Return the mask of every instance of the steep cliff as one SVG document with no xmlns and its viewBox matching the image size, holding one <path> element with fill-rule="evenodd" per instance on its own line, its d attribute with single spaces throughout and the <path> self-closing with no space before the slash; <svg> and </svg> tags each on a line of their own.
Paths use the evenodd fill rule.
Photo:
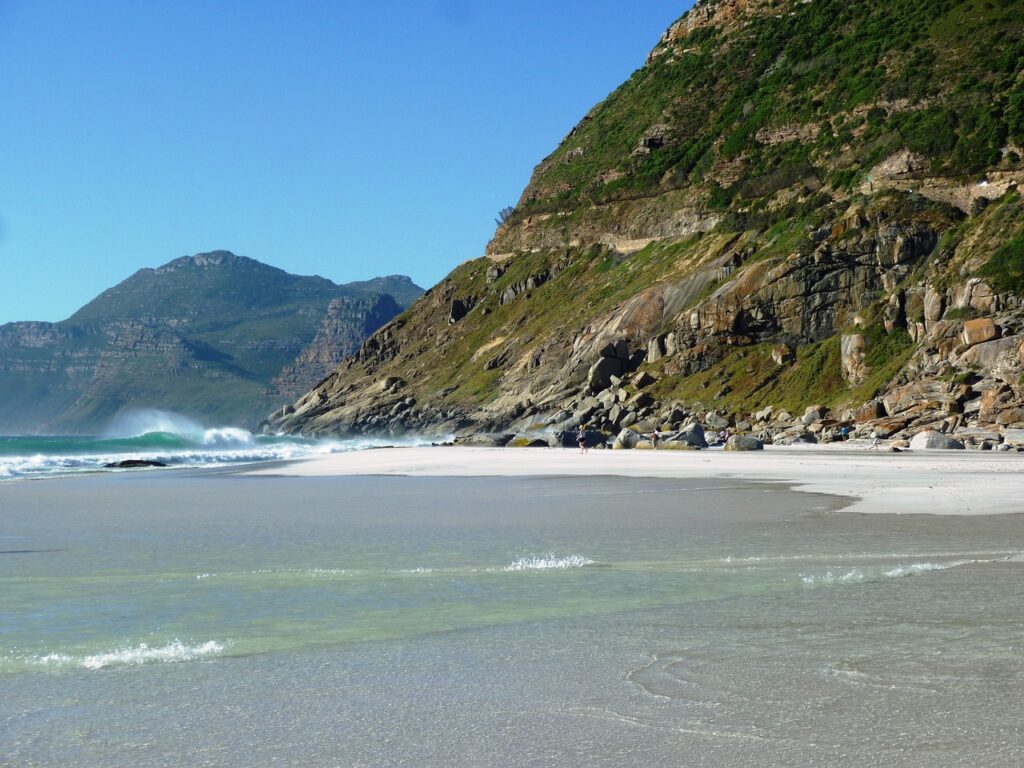
<svg viewBox="0 0 1024 768">
<path fill-rule="evenodd" d="M 296 398 L 324 379 L 337 368 L 343 360 L 357 352 L 363 341 L 376 330 L 401 313 L 402 308 L 392 295 L 381 294 L 367 298 L 345 297 L 333 299 L 326 309 L 321 325 L 312 341 L 300 353 L 293 364 L 286 367 L 273 379 L 274 391 L 283 400 Z"/>
<path fill-rule="evenodd" d="M 62 323 L 11 323 L 0 327 L 0 432 L 96 432 L 121 409 L 137 407 L 172 409 L 209 422 L 251 424 L 267 410 L 321 381 L 328 366 L 354 350 L 367 336 L 402 310 L 387 290 L 392 289 L 408 302 L 421 291 L 406 277 L 396 276 L 340 286 L 320 277 L 299 277 L 224 250 L 177 259 L 157 269 L 145 269 L 106 291 Z M 316 342 L 323 365 L 310 364 L 308 346 Z M 282 389 L 271 383 L 286 373 L 291 389 Z"/>
<path fill-rule="evenodd" d="M 689 419 L 760 432 L 767 440 L 828 439 L 844 425 L 863 432 L 902 436 L 937 427 L 983 446 L 1024 440 L 1021 344 L 1024 327 L 1024 209 L 1016 187 L 1024 177 L 1024 11 L 1019 0 L 851 3 L 834 0 L 711 0 L 700 3 L 665 33 L 643 67 L 592 111 L 536 169 L 518 204 L 506 214 L 483 258 L 462 264 L 398 319 L 385 326 L 321 385 L 268 420 L 267 429 L 319 433 L 567 429 L 583 422 L 607 430 L 682 426 Z"/>
</svg>

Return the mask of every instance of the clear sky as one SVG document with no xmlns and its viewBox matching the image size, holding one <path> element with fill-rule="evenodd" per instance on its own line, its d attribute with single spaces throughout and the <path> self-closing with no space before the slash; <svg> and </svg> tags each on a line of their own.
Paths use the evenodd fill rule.
<svg viewBox="0 0 1024 768">
<path fill-rule="evenodd" d="M 0 0 L 0 320 L 61 320 L 95 295 L 142 267 L 155 267 L 178 256 L 223 248 L 302 274 L 319 274 L 339 282 L 401 272 L 428 287 L 465 259 L 482 255 L 499 209 L 515 203 L 531 172 L 587 110 L 638 68 L 665 28 L 688 8 L 691 0 L 396 0 L 316 2 L 233 0 Z"/>
</svg>

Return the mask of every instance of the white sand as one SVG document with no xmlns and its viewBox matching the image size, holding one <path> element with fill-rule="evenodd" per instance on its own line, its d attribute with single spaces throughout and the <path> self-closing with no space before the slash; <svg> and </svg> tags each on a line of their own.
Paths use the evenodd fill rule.
<svg viewBox="0 0 1024 768">
<path fill-rule="evenodd" d="M 847 443 L 843 447 L 795 448 L 768 447 L 765 451 L 728 453 L 716 449 L 701 451 L 590 450 L 585 456 L 575 449 L 438 447 L 395 448 L 332 454 L 256 470 L 254 474 L 301 476 L 376 475 L 454 476 L 511 476 L 610 475 L 693 479 L 712 478 L 783 481 L 800 490 L 852 497 L 848 511 L 863 513 L 909 513 L 975 515 L 1024 512 L 1024 454 L 959 451 L 877 452 Z"/>
</svg>

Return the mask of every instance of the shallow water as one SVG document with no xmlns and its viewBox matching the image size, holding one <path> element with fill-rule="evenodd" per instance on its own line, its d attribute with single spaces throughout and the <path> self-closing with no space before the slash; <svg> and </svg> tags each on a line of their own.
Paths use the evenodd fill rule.
<svg viewBox="0 0 1024 768">
<path fill-rule="evenodd" d="M 633 765 L 653 763 L 720 765 L 1017 765 L 1024 755 L 1019 697 L 1024 681 L 1024 564 L 1006 559 L 1024 550 L 1024 517 L 949 518 L 862 516 L 837 511 L 836 500 L 764 484 L 607 478 L 276 478 L 181 472 L 8 484 L 0 488 L 0 765 Z"/>
</svg>

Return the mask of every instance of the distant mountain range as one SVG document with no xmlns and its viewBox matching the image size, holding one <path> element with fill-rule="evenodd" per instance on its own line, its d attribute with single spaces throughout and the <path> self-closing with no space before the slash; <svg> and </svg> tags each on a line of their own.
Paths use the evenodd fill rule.
<svg viewBox="0 0 1024 768">
<path fill-rule="evenodd" d="M 267 412 L 315 385 L 346 356 L 356 351 L 365 338 L 397 315 L 424 292 L 406 276 L 391 276 L 340 285 L 318 276 L 297 276 L 225 250 L 176 259 L 156 269 L 143 269 L 96 297 L 64 322 L 14 322 L 0 326 L 0 433 L 96 433 L 120 412 L 134 408 L 156 408 L 176 411 L 210 424 L 250 425 Z"/>
</svg>

